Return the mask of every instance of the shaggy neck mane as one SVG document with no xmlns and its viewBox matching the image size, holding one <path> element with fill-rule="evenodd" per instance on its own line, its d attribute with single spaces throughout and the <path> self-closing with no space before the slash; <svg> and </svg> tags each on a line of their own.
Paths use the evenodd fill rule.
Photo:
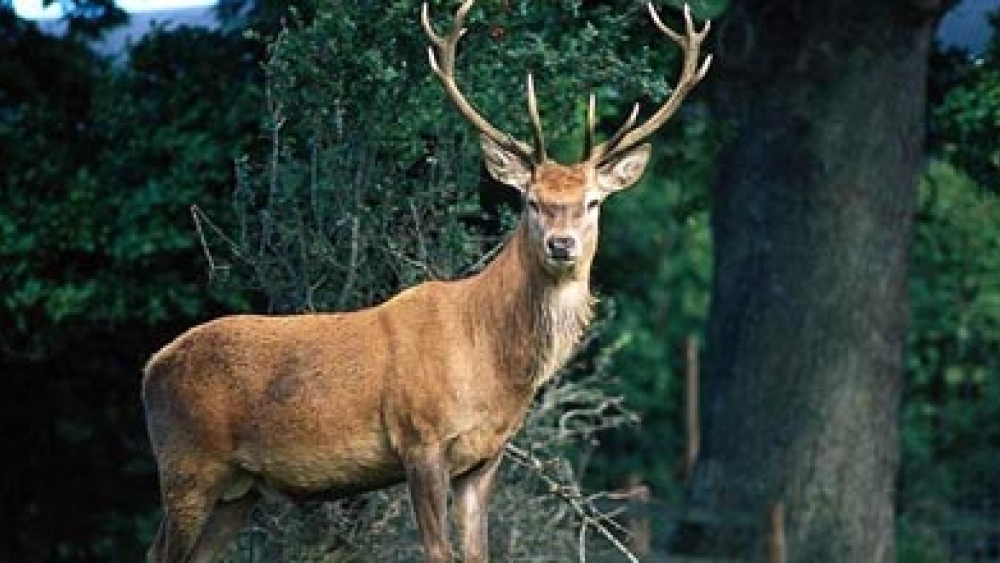
<svg viewBox="0 0 1000 563">
<path fill-rule="evenodd" d="M 590 256 L 584 258 L 575 275 L 558 278 L 543 270 L 538 256 L 534 255 L 528 240 L 527 227 L 523 220 L 503 250 L 484 270 L 470 280 L 470 311 L 475 332 L 485 333 L 482 342 L 493 345 L 493 356 L 501 370 L 516 380 L 527 382 L 536 388 L 549 380 L 569 358 L 591 319 L 593 300 L 589 291 Z"/>
</svg>

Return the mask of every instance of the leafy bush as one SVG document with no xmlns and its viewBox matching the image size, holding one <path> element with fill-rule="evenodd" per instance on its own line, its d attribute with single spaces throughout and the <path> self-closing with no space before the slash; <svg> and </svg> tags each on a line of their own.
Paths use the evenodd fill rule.
<svg viewBox="0 0 1000 563">
<path fill-rule="evenodd" d="M 19 430 L 0 446 L 8 470 L 0 486 L 4 521 L 18 522 L 17 531 L 0 542 L 0 561 L 82 561 L 137 560 L 148 528 L 155 480 L 137 405 L 139 369 L 148 354 L 181 326 L 233 305 L 205 294 L 197 237 L 191 228 L 188 208 L 195 200 L 214 210 L 233 186 L 233 158 L 247 147 L 256 132 L 260 113 L 259 71 L 250 43 L 238 36 L 203 30 L 159 31 L 138 43 L 130 58 L 111 64 L 92 53 L 76 32 L 64 37 L 43 34 L 31 23 L 18 20 L 6 5 L 0 5 L 0 151 L 5 169 L 0 184 L 0 366 L 6 378 L 0 425 Z M 85 513 L 65 511 L 66 503 L 89 507 Z M 112 3 L 97 0 L 76 5 L 99 8 Z"/>
<path fill-rule="evenodd" d="M 4 347 L 22 357 L 46 357 L 77 336 L 84 326 L 135 323 L 149 327 L 172 320 L 197 318 L 206 306 L 201 284 L 187 275 L 197 269 L 197 239 L 191 231 L 188 210 L 191 201 L 218 202 L 233 184 L 232 161 L 246 146 L 246 140 L 259 121 L 259 91 L 253 85 L 257 72 L 253 61 L 242 56 L 250 46 L 234 38 L 202 30 L 186 29 L 150 35 L 136 47 L 123 68 L 110 69 L 78 43 L 39 36 L 9 42 L 14 49 L 43 45 L 52 51 L 50 62 L 16 52 L 3 55 L 16 63 L 4 67 L 4 119 L 0 124 L 0 142 L 7 167 L 0 196 L 0 257 L 6 263 L 0 325 Z M 42 69 L 62 68 L 54 80 Z M 183 80 L 198 88 L 172 87 Z M 222 75 L 235 82 L 218 81 Z"/>
<path fill-rule="evenodd" d="M 995 141 L 1000 130 L 1000 78 L 995 69 L 1000 56 L 1000 37 L 995 33 L 986 52 L 977 56 L 954 50 L 935 53 L 931 61 L 929 127 L 931 160 L 922 182 L 913 247 L 910 288 L 912 316 L 907 352 L 907 366 L 902 425 L 902 457 L 899 502 L 900 560 L 919 562 L 963 560 L 991 541 L 986 535 L 1000 488 L 995 469 L 1000 461 L 1000 434 L 996 430 L 1000 390 L 1000 277 L 998 177 L 1000 158 Z M 994 29 L 1000 20 L 993 16 Z"/>
<path fill-rule="evenodd" d="M 1000 417 L 1000 254 L 996 250 L 1000 234 L 1000 199 L 995 192 L 984 190 L 950 164 L 933 160 L 920 187 L 920 205 L 916 224 L 911 281 L 912 326 L 908 340 L 907 387 L 904 395 L 900 502 L 903 522 L 901 544 L 921 538 L 929 541 L 928 529 L 942 537 L 972 533 L 980 516 L 973 507 L 986 507 L 1000 490 L 1000 481 L 995 470 L 1000 462 L 1000 432 L 994 422 Z M 923 529 L 917 537 L 904 534 Z"/>
<path fill-rule="evenodd" d="M 994 46 L 983 58 L 970 60 L 960 55 L 953 55 L 946 60 L 962 69 L 950 82 L 942 94 L 943 98 L 933 110 L 931 124 L 933 147 L 944 158 L 958 166 L 974 179 L 980 186 L 1000 192 L 1000 149 L 995 141 L 1000 137 L 1000 73 L 997 66 L 1000 61 L 1000 39 L 994 39 Z"/>
</svg>

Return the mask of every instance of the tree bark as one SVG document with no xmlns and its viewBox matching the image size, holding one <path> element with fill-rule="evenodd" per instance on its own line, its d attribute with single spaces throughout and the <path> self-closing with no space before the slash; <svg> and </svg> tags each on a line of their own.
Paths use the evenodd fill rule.
<svg viewBox="0 0 1000 563">
<path fill-rule="evenodd" d="M 767 561 L 769 515 L 778 502 L 783 504 L 785 548 L 789 562 L 894 562 L 894 490 L 898 456 L 898 410 L 907 317 L 907 263 L 916 185 L 922 162 L 926 62 L 936 16 L 942 7 L 930 0 L 844 0 L 808 1 L 736 0 L 718 30 L 711 104 L 731 130 L 719 158 L 713 213 L 715 272 L 706 341 L 704 443 L 689 494 L 692 522 L 680 533 L 682 551 Z"/>
</svg>

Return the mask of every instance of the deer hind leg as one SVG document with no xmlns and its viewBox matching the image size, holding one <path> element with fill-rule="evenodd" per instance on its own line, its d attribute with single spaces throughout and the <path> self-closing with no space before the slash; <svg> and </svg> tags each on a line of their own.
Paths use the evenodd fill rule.
<svg viewBox="0 0 1000 563">
<path fill-rule="evenodd" d="M 146 558 L 147 563 L 158 563 L 164 560 L 165 552 L 166 533 L 167 519 L 165 514 L 161 521 Z"/>
<path fill-rule="evenodd" d="M 495 476 L 502 457 L 502 452 L 478 467 L 456 479 L 454 484 L 456 517 L 461 533 L 461 541 L 464 563 L 487 563 L 489 557 L 488 540 L 488 502 Z"/>
<path fill-rule="evenodd" d="M 259 495 L 252 491 L 237 499 L 218 501 L 203 531 L 198 540 L 191 560 L 195 563 L 211 563 L 216 555 L 224 550 L 227 546 L 243 528 L 259 499 Z"/>
<path fill-rule="evenodd" d="M 161 468 L 161 496 L 164 514 L 160 527 L 148 556 L 149 563 L 188 563 L 193 561 L 200 538 L 211 517 L 218 498 L 232 472 L 226 465 L 211 463 L 193 469 Z M 209 559 L 198 559 L 205 562 Z"/>
<path fill-rule="evenodd" d="M 448 520 L 447 507 L 449 479 L 443 453 L 440 446 L 415 448 L 404 455 L 404 462 L 411 501 L 420 531 L 427 563 L 449 563 L 453 560 L 448 535 Z"/>
</svg>

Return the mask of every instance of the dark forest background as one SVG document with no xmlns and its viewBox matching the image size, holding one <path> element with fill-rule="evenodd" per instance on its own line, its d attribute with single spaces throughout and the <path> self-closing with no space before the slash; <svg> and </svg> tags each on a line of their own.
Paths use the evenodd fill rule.
<svg viewBox="0 0 1000 563">
<path fill-rule="evenodd" d="M 601 392 L 620 397 L 641 421 L 591 436 L 571 455 L 586 458 L 585 486 L 597 489 L 648 487 L 654 554 L 680 550 L 707 556 L 759 553 L 755 520 L 777 499 L 787 505 L 790 561 L 987 561 L 1000 556 L 1000 207 L 1000 36 L 980 54 L 940 49 L 929 38 L 949 3 L 893 1 L 875 9 L 860 1 L 810 2 L 696 2 L 698 18 L 716 18 L 714 72 L 655 141 L 655 161 L 641 185 L 607 203 L 595 282 L 601 298 L 599 330 L 574 370 L 607 373 Z M 0 3 L 0 166 L 0 562 L 139 561 L 158 521 L 156 479 L 138 397 L 141 368 L 150 354 L 192 324 L 229 312 L 349 309 L 373 303 L 419 280 L 470 272 L 510 225 L 517 203 L 481 176 L 473 141 L 429 75 L 416 2 L 221 2 L 218 28 L 158 28 L 114 58 L 94 54 L 92 40 L 127 17 L 102 0 L 78 3 L 65 35 L 47 35 Z M 602 128 L 613 130 L 635 99 L 651 108 L 668 93 L 678 55 L 648 24 L 642 5 L 628 0 L 479 1 L 458 72 L 473 100 L 506 129 L 524 133 L 523 76 L 535 69 L 544 118 L 557 155 L 571 160 L 580 146 L 582 106 L 591 90 L 600 98 Z M 684 451 L 684 373 L 692 367 L 690 349 L 704 361 L 705 456 L 690 480 L 678 470 Z M 819 510 L 810 479 L 815 473 L 826 485 L 884 504 L 887 520 L 860 523 L 847 494 Z M 863 460 L 855 448 L 879 452 L 865 477 L 851 473 Z M 880 533 L 832 532 L 821 542 L 814 531 L 862 526 Z M 454 4 L 432 2 L 443 21 Z M 663 4 L 671 23 L 679 25 L 678 12 Z"/>
</svg>

